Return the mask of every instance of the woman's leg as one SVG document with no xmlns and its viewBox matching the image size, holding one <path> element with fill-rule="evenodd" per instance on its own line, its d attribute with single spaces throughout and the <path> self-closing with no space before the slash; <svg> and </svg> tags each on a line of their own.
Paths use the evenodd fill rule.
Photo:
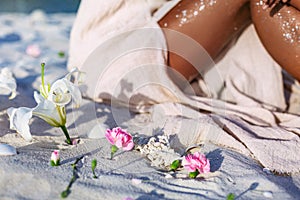
<svg viewBox="0 0 300 200">
<path fill-rule="evenodd" d="M 292 6 L 297 9 L 300 10 L 300 0 L 263 0 L 263 1 L 266 5 L 266 7 L 270 7 L 274 6 L 279 3 L 281 2 L 282 3 L 286 4 L 290 6 Z"/>
<path fill-rule="evenodd" d="M 275 7 L 271 8 L 263 9 L 263 5 L 261 0 L 251 0 L 251 9 L 252 19 L 257 31 L 260 38 L 265 47 L 270 54 L 278 63 L 282 67 L 297 79 L 300 80 L 300 12 L 295 7 L 289 6 L 285 6 L 281 9 L 274 15 L 270 17 L 270 11 Z"/>
<path fill-rule="evenodd" d="M 251 23 L 250 16 L 249 0 L 183 0 L 173 8 L 159 23 L 161 27 L 177 31 L 190 37 L 200 44 L 209 54 L 213 59 L 217 59 L 226 46 L 246 27 Z M 200 69 L 204 69 L 206 60 L 200 61 L 198 66 L 193 66 L 183 58 L 173 52 L 169 52 L 169 65 L 184 76 L 188 80 L 197 75 Z M 165 34 L 168 45 L 172 44 L 173 46 L 179 41 L 174 41 L 174 37 L 165 30 Z M 201 59 L 198 52 L 193 52 L 193 57 Z"/>
</svg>

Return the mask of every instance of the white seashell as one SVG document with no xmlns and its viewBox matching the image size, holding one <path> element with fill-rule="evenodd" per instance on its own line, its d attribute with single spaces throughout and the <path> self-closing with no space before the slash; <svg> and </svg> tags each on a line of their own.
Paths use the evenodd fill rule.
<svg viewBox="0 0 300 200">
<path fill-rule="evenodd" d="M 172 179 L 174 177 L 170 174 L 166 174 L 165 177 L 167 179 Z"/>
<path fill-rule="evenodd" d="M 263 196 L 267 198 L 273 198 L 273 193 L 269 191 L 265 191 L 267 192 L 263 192 Z"/>
<path fill-rule="evenodd" d="M 146 157 L 150 160 L 153 160 L 153 158 L 154 160 L 153 155 L 149 155 Z"/>
<path fill-rule="evenodd" d="M 170 165 L 174 160 L 179 158 L 180 156 L 179 154 L 174 151 L 174 149 L 170 148 L 170 145 L 169 140 L 167 136 L 157 136 L 155 137 L 151 137 L 148 141 L 148 143 L 142 146 L 137 147 L 143 155 L 144 154 L 151 162 L 151 166 L 159 167 L 160 168 L 164 169 L 168 169 Z"/>
<path fill-rule="evenodd" d="M 154 138 L 156 137 L 152 137 L 150 138 L 148 143 L 154 143 L 156 139 Z"/>
<path fill-rule="evenodd" d="M 162 149 L 161 150 L 167 151 L 169 148 L 166 146 L 162 146 Z"/>
<path fill-rule="evenodd" d="M 175 177 L 179 179 L 183 178 L 187 178 L 189 176 L 186 174 L 178 173 L 178 175 L 177 173 Z"/>
<path fill-rule="evenodd" d="M 263 172 L 264 172 L 269 175 L 272 174 L 271 170 L 268 168 L 263 168 Z"/>
<path fill-rule="evenodd" d="M 34 10 L 31 14 L 30 17 L 33 22 L 39 22 L 46 21 L 47 19 L 47 17 L 44 11 L 40 9 L 38 9 Z"/>
<path fill-rule="evenodd" d="M 105 134 L 107 129 L 109 129 L 109 127 L 105 124 L 98 124 L 94 126 L 88 134 L 87 133 L 88 138 L 94 139 L 98 139 L 105 138 Z"/>
<path fill-rule="evenodd" d="M 7 144 L 2 144 L 1 142 L 0 147 L 0 156 L 7 156 L 16 155 L 17 153 L 16 148 L 12 146 Z"/>
<path fill-rule="evenodd" d="M 156 147 L 158 148 L 155 150 L 160 151 L 163 149 L 161 147 Z"/>
<path fill-rule="evenodd" d="M 234 183 L 234 181 L 229 175 L 227 178 L 228 181 Z"/>
<path fill-rule="evenodd" d="M 152 145 L 155 147 L 160 147 L 161 145 L 161 143 L 160 142 L 156 142 Z"/>
<path fill-rule="evenodd" d="M 140 179 L 136 179 L 134 178 L 130 181 L 132 181 L 132 184 L 137 185 L 141 184 L 142 182 L 142 180 Z"/>
</svg>

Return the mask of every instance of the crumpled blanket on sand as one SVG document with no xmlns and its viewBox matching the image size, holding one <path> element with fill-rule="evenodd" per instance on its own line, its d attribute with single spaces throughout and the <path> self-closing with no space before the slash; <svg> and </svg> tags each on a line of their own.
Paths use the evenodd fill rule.
<svg viewBox="0 0 300 200">
<path fill-rule="evenodd" d="M 242 35 L 234 46 L 221 61 L 200 79 L 196 82 L 205 95 L 201 97 L 196 95 L 192 95 L 177 87 L 169 77 L 167 73 L 167 49 L 163 34 L 151 13 L 153 9 L 149 3 L 162 1 L 120 0 L 95 2 L 91 1 L 82 1 L 72 32 L 71 38 L 69 67 L 78 66 L 87 73 L 87 84 L 84 94 L 96 100 L 112 100 L 113 105 L 126 105 L 135 111 L 144 112 L 150 112 L 155 126 L 164 128 L 166 134 L 175 135 L 173 145 L 178 151 L 187 146 L 207 141 L 234 149 L 259 161 L 263 166 L 280 173 L 295 173 L 300 172 L 300 136 L 299 101 L 299 83 L 294 80 L 275 63 L 265 50 L 260 42 L 253 26 L 249 27 Z M 149 130 L 149 127 L 145 127 L 145 133 Z"/>
</svg>

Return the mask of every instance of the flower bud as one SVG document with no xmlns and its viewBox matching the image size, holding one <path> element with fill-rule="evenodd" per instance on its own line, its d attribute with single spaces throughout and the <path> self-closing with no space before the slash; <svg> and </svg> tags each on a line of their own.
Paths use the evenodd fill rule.
<svg viewBox="0 0 300 200">
<path fill-rule="evenodd" d="M 51 161 L 51 166 L 59 166 L 60 163 L 59 150 L 54 150 L 51 155 L 51 160 L 50 163 Z"/>
</svg>

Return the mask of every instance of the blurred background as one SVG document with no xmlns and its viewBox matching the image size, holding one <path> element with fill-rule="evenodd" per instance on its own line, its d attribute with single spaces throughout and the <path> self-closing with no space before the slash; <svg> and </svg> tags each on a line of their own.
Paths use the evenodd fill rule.
<svg viewBox="0 0 300 200">
<path fill-rule="evenodd" d="M 60 12 L 68 13 L 72 13 L 77 11 L 80 1 L 81 0 L 48 0 L 50 1 L 44 0 L 0 0 L 0 12 L 16 12 L 29 13 L 37 9 L 40 9 L 47 13 L 62 13 Z"/>
<path fill-rule="evenodd" d="M 66 69 L 68 57 L 70 33 L 73 25 L 80 2 L 80 0 L 0 0 L 0 72 L 2 68 L 9 68 L 16 79 L 18 87 L 17 90 L 19 94 L 13 101 L 8 101 L 12 104 L 4 104 L 5 108 L 11 106 L 15 107 L 24 106 L 36 106 L 33 97 L 33 91 L 39 88 L 40 82 L 40 63 L 45 62 L 47 67 L 46 74 L 46 78 L 50 83 L 56 79 L 61 77 L 67 73 Z M 0 95 L 0 102 L 7 102 L 7 96 Z M 0 110 L 3 108 L 0 104 Z M 28 98 L 26 101 L 24 98 Z"/>
</svg>

